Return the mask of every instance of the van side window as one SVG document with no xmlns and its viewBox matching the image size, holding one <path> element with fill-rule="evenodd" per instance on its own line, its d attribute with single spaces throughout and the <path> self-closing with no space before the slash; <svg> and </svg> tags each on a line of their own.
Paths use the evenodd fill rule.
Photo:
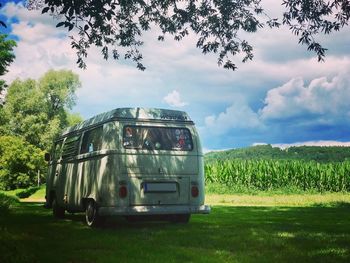
<svg viewBox="0 0 350 263">
<path fill-rule="evenodd" d="M 62 148 L 62 158 L 64 159 L 74 157 L 77 153 L 78 148 L 81 135 L 75 135 L 67 137 Z"/>
<path fill-rule="evenodd" d="M 62 152 L 62 146 L 63 140 L 60 141 L 55 144 L 53 155 L 53 160 L 59 160 L 57 159 L 61 158 Z"/>
<path fill-rule="evenodd" d="M 102 135 L 103 127 L 101 126 L 85 132 L 83 136 L 83 139 L 81 147 L 80 154 L 96 151 L 98 151 L 102 149 Z"/>
</svg>

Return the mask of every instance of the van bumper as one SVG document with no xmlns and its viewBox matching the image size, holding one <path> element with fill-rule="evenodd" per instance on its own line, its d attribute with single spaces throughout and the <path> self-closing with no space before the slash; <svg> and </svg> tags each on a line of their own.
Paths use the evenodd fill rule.
<svg viewBox="0 0 350 263">
<path fill-rule="evenodd" d="M 205 205 L 198 206 L 178 205 L 170 205 L 166 206 L 143 206 L 121 207 L 100 207 L 98 210 L 99 215 L 103 216 L 126 215 L 153 215 L 176 214 L 209 214 L 211 210 L 209 206 Z"/>
</svg>

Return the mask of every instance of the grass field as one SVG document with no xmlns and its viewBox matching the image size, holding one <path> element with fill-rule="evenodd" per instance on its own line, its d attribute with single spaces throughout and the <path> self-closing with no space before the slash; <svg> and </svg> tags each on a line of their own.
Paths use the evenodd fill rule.
<svg viewBox="0 0 350 263">
<path fill-rule="evenodd" d="M 84 225 L 83 214 L 69 215 L 63 220 L 55 220 L 52 216 L 51 211 L 44 208 L 42 203 L 23 203 L 11 208 L 10 213 L 0 216 L 0 262 L 4 263 L 19 262 L 63 262 L 67 263 L 108 262 L 293 262 L 350 262 L 350 204 L 349 195 L 326 195 L 322 197 L 316 195 L 274 196 L 255 196 L 249 204 L 249 196 L 215 195 L 208 195 L 207 202 L 213 204 L 211 215 L 193 215 L 188 225 L 160 222 L 147 222 L 129 223 L 121 218 L 109 219 L 103 228 L 92 229 Z M 299 200 L 297 203 L 286 200 Z"/>
</svg>

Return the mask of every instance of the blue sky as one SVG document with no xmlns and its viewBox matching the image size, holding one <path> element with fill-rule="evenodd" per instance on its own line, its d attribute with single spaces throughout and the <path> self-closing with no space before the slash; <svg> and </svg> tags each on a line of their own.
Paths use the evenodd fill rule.
<svg viewBox="0 0 350 263">
<path fill-rule="evenodd" d="M 146 71 L 140 72 L 135 66 L 124 61 L 103 60 L 100 50 L 92 47 L 89 51 L 86 70 L 79 69 L 75 63 L 76 57 L 75 52 L 70 47 L 70 41 L 67 32 L 54 26 L 58 23 L 47 15 L 41 15 L 40 11 L 28 11 L 20 4 L 9 2 L 0 11 L 9 26 L 8 33 L 18 41 L 15 51 L 16 59 L 5 76 L 9 83 L 16 78 L 38 78 L 50 69 L 71 69 L 80 76 L 82 87 L 77 93 L 77 103 L 73 111 L 78 112 L 85 118 L 117 107 L 152 107 L 185 110 L 197 124 L 205 150 L 216 150 L 248 146 L 261 143 L 266 143 L 283 146 L 287 144 L 329 145 L 338 144 L 349 145 L 350 137 L 350 27 L 344 28 L 341 32 L 327 36 L 319 36 L 320 41 L 329 49 L 325 63 L 318 63 L 314 54 L 307 52 L 305 46 L 298 45 L 298 40 L 285 26 L 278 29 L 262 29 L 258 33 L 241 35 L 254 45 L 254 61 L 243 64 L 237 59 L 238 70 L 234 72 L 226 70 L 217 66 L 215 56 L 202 54 L 195 46 L 195 37 L 191 36 L 180 42 L 173 41 L 169 36 L 164 42 L 157 42 L 157 30 L 145 33 L 143 37 L 145 43 L 142 49 Z M 271 16 L 281 16 L 283 9 L 275 0 L 264 0 L 264 6 Z"/>
</svg>

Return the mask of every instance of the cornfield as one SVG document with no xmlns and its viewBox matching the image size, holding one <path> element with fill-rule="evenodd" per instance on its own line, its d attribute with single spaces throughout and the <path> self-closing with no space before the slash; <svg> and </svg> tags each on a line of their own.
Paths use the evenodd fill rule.
<svg viewBox="0 0 350 263">
<path fill-rule="evenodd" d="M 287 189 L 296 189 L 304 191 L 314 190 L 312 191 L 323 192 L 327 191 L 334 192 L 350 192 L 350 161 L 335 163 L 323 163 L 288 160 L 229 160 L 225 161 L 219 161 L 205 165 L 206 184 L 217 183 L 231 187 L 241 187 L 264 191 L 268 190 Z"/>
</svg>

